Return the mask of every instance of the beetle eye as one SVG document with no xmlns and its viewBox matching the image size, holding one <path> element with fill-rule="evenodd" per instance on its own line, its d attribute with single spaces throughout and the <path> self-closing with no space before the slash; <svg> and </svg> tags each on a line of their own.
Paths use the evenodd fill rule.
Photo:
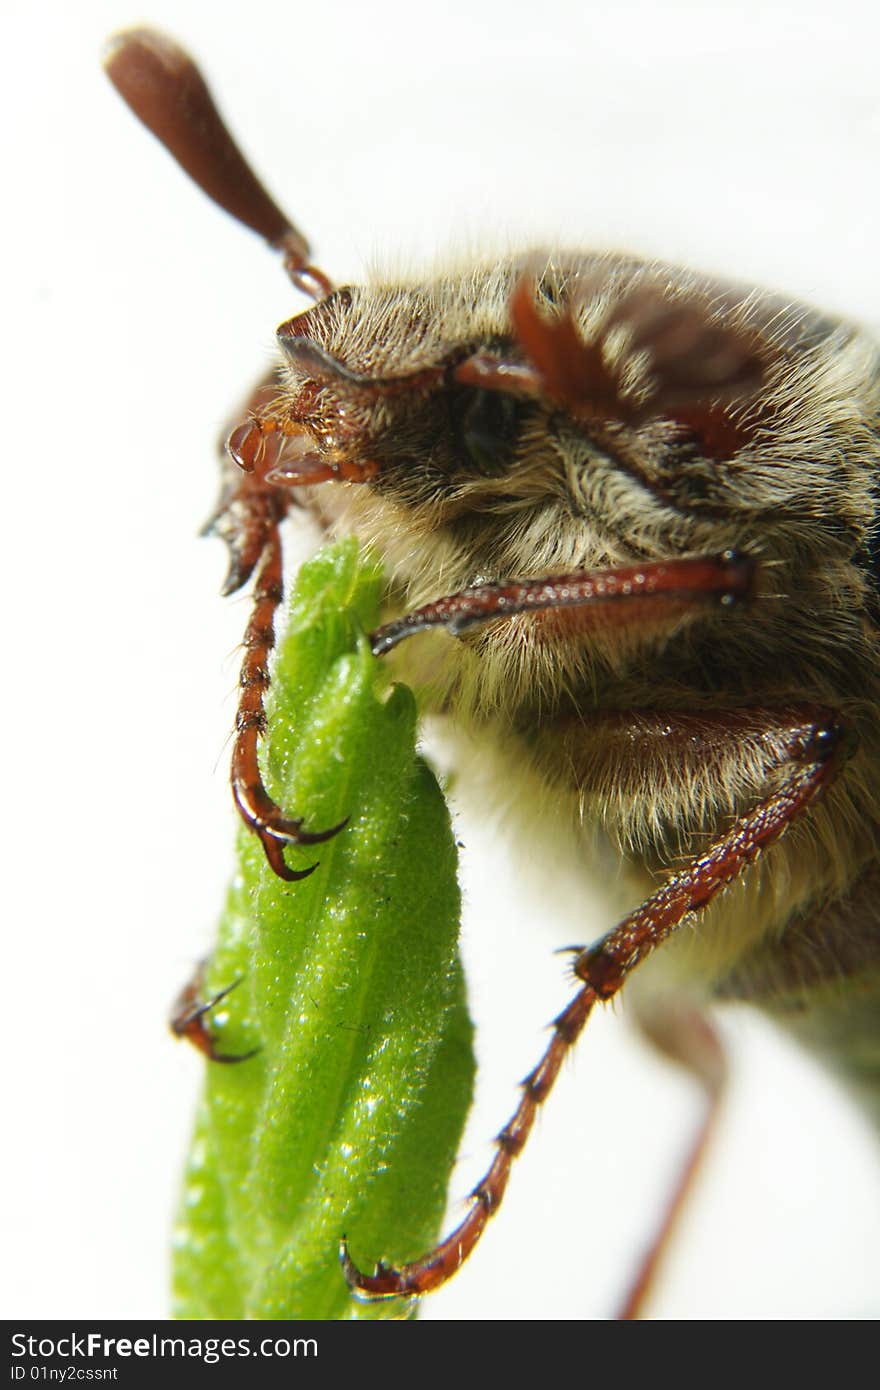
<svg viewBox="0 0 880 1390">
<path fill-rule="evenodd" d="M 449 390 L 448 403 L 456 444 L 466 466 L 485 476 L 496 476 L 504 472 L 513 450 L 524 404 L 511 395 L 474 388 L 465 387 Z"/>
</svg>

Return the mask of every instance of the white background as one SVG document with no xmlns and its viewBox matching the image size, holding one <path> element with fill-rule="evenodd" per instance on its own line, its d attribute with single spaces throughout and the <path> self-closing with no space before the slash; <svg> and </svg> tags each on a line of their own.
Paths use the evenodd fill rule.
<svg viewBox="0 0 880 1390">
<path fill-rule="evenodd" d="M 4 928 L 2 1016 L 6 1133 L 3 1156 L 5 1317 L 157 1317 L 167 1313 L 167 1239 L 202 1063 L 165 1034 L 165 1007 L 209 943 L 230 867 L 234 824 L 225 778 L 244 601 L 221 601 L 222 546 L 194 538 L 215 497 L 214 435 L 269 355 L 275 324 L 300 306 L 271 256 L 199 196 L 125 111 L 98 70 L 98 44 L 109 31 L 145 19 L 174 31 L 201 60 L 246 147 L 335 280 L 355 279 L 375 256 L 420 259 L 451 246 L 531 242 L 623 246 L 771 285 L 880 325 L 878 21 L 872 0 L 815 5 L 523 3 L 372 4 L 155 0 L 140 14 L 121 1 L 43 2 L 4 22 L 4 414 Z M 877 1315 L 880 1226 L 876 1155 L 864 1125 L 825 1078 L 761 1024 L 735 1013 L 725 1025 L 737 1073 L 722 1132 L 652 1312 L 661 1317 L 843 1317 Z M 469 1266 L 425 1308 L 425 1317 L 579 1319 L 609 1315 L 668 1183 L 696 1112 L 689 1087 L 641 1051 L 619 1010 L 591 1025 L 516 1170 L 505 1205 Z M 488 1161 L 488 1141 L 515 1103 L 515 1084 L 544 1046 L 543 1025 L 568 996 L 562 963 L 551 949 L 611 924 L 585 907 L 582 888 L 550 861 L 538 867 L 474 814 L 461 821 L 468 899 L 466 950 L 479 1035 L 480 1092 L 452 1189 L 460 1200 Z"/>
</svg>

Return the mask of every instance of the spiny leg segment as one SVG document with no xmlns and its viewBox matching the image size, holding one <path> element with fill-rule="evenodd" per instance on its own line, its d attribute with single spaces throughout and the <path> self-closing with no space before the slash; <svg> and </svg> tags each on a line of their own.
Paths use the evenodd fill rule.
<svg viewBox="0 0 880 1390">
<path fill-rule="evenodd" d="M 235 1064 L 247 1061 L 256 1056 L 260 1049 L 254 1048 L 244 1053 L 232 1054 L 221 1052 L 206 1022 L 208 1014 L 242 982 L 240 977 L 205 1001 L 201 999 L 204 971 L 201 964 L 192 978 L 184 987 L 174 1005 L 170 1020 L 171 1031 L 179 1038 L 185 1037 L 212 1061 L 224 1064 Z"/>
<path fill-rule="evenodd" d="M 275 641 L 275 615 L 283 597 L 283 562 L 280 526 L 290 506 L 290 492 L 268 484 L 264 473 L 276 460 L 275 449 L 268 455 L 256 445 L 247 460 L 225 461 L 219 506 L 205 530 L 224 539 L 230 551 L 229 571 L 223 587 L 224 595 L 237 591 L 255 574 L 252 609 L 243 640 L 244 654 L 239 681 L 240 690 L 231 768 L 232 795 L 244 822 L 258 836 L 273 872 L 290 882 L 310 875 L 315 866 L 302 870 L 289 869 L 284 860 L 284 844 L 314 845 L 331 838 L 345 826 L 345 820 L 325 831 L 304 831 L 302 818 L 286 816 L 266 791 L 259 765 L 258 746 L 266 726 L 264 699 L 270 683 L 269 660 Z M 256 386 L 246 405 L 255 420 L 278 392 L 274 371 Z"/>
<path fill-rule="evenodd" d="M 431 627 L 441 626 L 457 637 L 473 626 L 495 619 L 508 619 L 518 614 L 578 607 L 584 620 L 581 631 L 587 629 L 587 614 L 592 610 L 599 624 L 607 626 L 611 620 L 626 624 L 647 611 L 640 605 L 648 604 L 655 618 L 670 620 L 681 610 L 690 611 L 705 605 L 720 604 L 727 607 L 750 597 L 755 567 L 751 559 L 731 550 L 718 555 L 647 563 L 590 572 L 581 571 L 526 581 L 480 585 L 451 594 L 410 612 L 374 631 L 370 637 L 373 653 L 381 656 L 405 639 Z"/>
<path fill-rule="evenodd" d="M 816 722 L 806 731 L 801 724 L 793 731 L 785 762 L 790 771 L 781 788 L 736 821 L 731 829 L 684 869 L 671 875 L 661 888 L 598 943 L 577 953 L 572 972 L 584 984 L 552 1024 L 552 1038 L 539 1064 L 522 1083 L 523 1094 L 515 1113 L 496 1139 L 497 1152 L 491 1166 L 471 1194 L 471 1208 L 457 1228 L 433 1250 L 421 1258 L 395 1269 L 380 1263 L 372 1275 L 360 1271 L 343 1240 L 340 1254 L 345 1276 L 354 1293 L 365 1298 L 409 1297 L 433 1291 L 449 1279 L 467 1259 L 503 1198 L 515 1157 L 522 1151 L 539 1107 L 553 1086 L 564 1059 L 582 1031 L 596 1002 L 612 999 L 636 965 L 669 936 L 689 914 L 704 907 L 786 831 L 834 780 L 847 752 L 841 728 L 827 711 L 816 711 Z"/>
<path fill-rule="evenodd" d="M 258 762 L 258 742 L 266 727 L 264 695 L 269 683 L 269 656 L 275 640 L 274 615 L 283 595 L 281 540 L 275 525 L 266 545 L 255 584 L 253 607 L 244 638 L 245 653 L 240 674 L 240 695 L 231 768 L 231 781 L 235 802 L 246 824 L 258 835 L 270 866 L 279 877 L 288 881 L 298 881 L 314 871 L 315 865 L 303 870 L 293 870 L 284 862 L 284 844 L 314 845 L 330 839 L 344 827 L 346 821 L 321 832 L 304 832 L 302 818 L 286 818 L 265 790 Z"/>
</svg>

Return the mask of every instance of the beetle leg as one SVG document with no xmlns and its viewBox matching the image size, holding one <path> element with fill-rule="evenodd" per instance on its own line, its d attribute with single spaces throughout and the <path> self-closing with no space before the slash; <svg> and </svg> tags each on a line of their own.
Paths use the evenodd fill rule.
<svg viewBox="0 0 880 1390">
<path fill-rule="evenodd" d="M 296 881 L 309 875 L 317 865 L 301 870 L 289 869 L 283 858 L 283 844 L 313 845 L 331 839 L 346 825 L 347 819 L 324 831 L 310 832 L 302 830 L 303 818 L 287 818 L 265 790 L 258 762 L 258 742 L 266 727 L 264 695 L 269 683 L 268 659 L 274 643 L 274 616 L 283 594 L 281 540 L 276 522 L 269 530 L 254 589 L 254 604 L 244 637 L 245 652 L 240 675 L 240 694 L 231 767 L 231 781 L 234 800 L 246 825 L 258 835 L 270 866 L 278 876 L 288 881 Z"/>
<path fill-rule="evenodd" d="M 259 1047 L 240 1054 L 229 1054 L 220 1052 L 206 1022 L 207 1015 L 214 1007 L 243 981 L 239 978 L 207 1000 L 201 1001 L 200 997 L 203 980 L 203 966 L 199 965 L 194 975 L 181 992 L 173 1008 L 170 1020 L 171 1030 L 178 1039 L 185 1037 L 212 1061 L 225 1064 L 235 1064 L 249 1060 L 259 1052 Z"/>
<path fill-rule="evenodd" d="M 375 630 L 370 637 L 373 653 L 380 656 L 404 639 L 430 627 L 441 626 L 457 636 L 473 626 L 494 619 L 507 619 L 518 614 L 570 608 L 580 609 L 582 631 L 587 630 L 591 611 L 597 624 L 605 627 L 613 621 L 629 624 L 642 618 L 668 620 L 703 604 L 729 606 L 750 596 L 754 572 L 754 562 L 732 550 L 719 555 L 648 563 L 592 572 L 577 572 L 521 582 L 490 584 L 472 587 L 427 604 Z"/>
<path fill-rule="evenodd" d="M 637 964 L 668 937 L 687 915 L 705 906 L 770 844 L 774 843 L 836 776 L 846 753 L 842 727 L 830 720 L 794 730 L 788 755 L 793 767 L 783 787 L 734 824 L 733 830 L 683 870 L 670 876 L 660 890 L 595 945 L 585 949 L 574 963 L 574 973 L 606 1001 L 614 995 Z"/>
<path fill-rule="evenodd" d="M 320 833 L 303 831 L 303 818 L 287 817 L 265 791 L 259 766 L 258 743 L 266 724 L 264 697 L 269 684 L 268 663 L 275 639 L 274 617 L 283 596 L 282 551 L 280 527 L 294 497 L 289 487 L 277 487 L 265 475 L 267 463 L 273 462 L 285 438 L 270 412 L 279 390 L 275 368 L 257 383 L 246 404 L 247 424 L 234 433 L 249 431 L 250 448 L 245 463 L 223 451 L 221 494 L 217 509 L 202 533 L 219 535 L 229 547 L 230 563 L 222 591 L 227 596 L 243 586 L 256 571 L 253 607 L 243 640 L 244 654 L 239 681 L 240 691 L 231 769 L 232 794 L 242 819 L 259 837 L 272 870 L 288 882 L 307 877 L 316 866 L 294 871 L 285 864 L 283 846 L 288 843 L 308 845 L 323 842 L 342 830 L 347 821 Z M 260 444 L 267 438 L 273 451 L 268 461 Z"/>
<path fill-rule="evenodd" d="M 636 1019 L 645 1038 L 661 1053 L 687 1070 L 700 1085 L 704 1096 L 703 1116 L 681 1166 L 675 1186 L 667 1201 L 663 1215 L 616 1315 L 616 1320 L 635 1320 L 640 1317 L 656 1280 L 657 1270 L 668 1248 L 680 1215 L 690 1195 L 719 1113 L 727 1075 L 727 1063 L 722 1043 L 711 1021 L 691 1003 L 676 1000 L 671 1004 L 658 1007 L 637 1006 Z"/>
<path fill-rule="evenodd" d="M 731 828 L 683 869 L 669 876 L 663 885 L 596 945 L 578 952 L 573 971 L 583 986 L 554 1021 L 551 1041 L 537 1066 L 522 1083 L 523 1094 L 516 1111 L 496 1139 L 497 1153 L 490 1167 L 471 1194 L 472 1206 L 458 1227 L 425 1256 L 395 1269 L 380 1263 L 372 1275 L 363 1273 L 352 1259 L 343 1239 L 340 1254 L 344 1274 L 354 1294 L 366 1298 L 409 1297 L 426 1293 L 444 1284 L 469 1256 L 504 1196 L 514 1158 L 522 1151 L 539 1109 L 552 1087 L 564 1059 L 582 1031 L 596 1002 L 612 999 L 636 965 L 668 937 L 691 914 L 705 907 L 805 812 L 835 778 L 848 752 L 841 727 L 831 719 L 818 719 L 812 726 L 793 728 L 783 761 L 789 772 L 780 788 L 736 820 Z"/>
</svg>

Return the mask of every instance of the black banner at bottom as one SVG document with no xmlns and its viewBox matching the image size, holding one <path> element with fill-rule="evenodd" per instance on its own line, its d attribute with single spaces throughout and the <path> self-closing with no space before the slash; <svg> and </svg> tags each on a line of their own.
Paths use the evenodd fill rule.
<svg viewBox="0 0 880 1390">
<path fill-rule="evenodd" d="M 426 1349 L 400 1321 L 280 1322 L 120 1322 L 96 1321 L 6 1321 L 7 1385 L 81 1386 L 92 1383 L 123 1387 L 156 1386 L 165 1373 L 191 1387 L 221 1383 L 230 1370 L 250 1385 L 285 1385 L 289 1389 L 301 1374 L 305 1383 L 320 1384 L 319 1366 L 336 1373 L 348 1366 L 381 1370 L 383 1375 L 399 1371 L 411 1373 Z M 430 1327 L 440 1324 L 423 1324 L 418 1335 L 430 1346 Z"/>
</svg>

